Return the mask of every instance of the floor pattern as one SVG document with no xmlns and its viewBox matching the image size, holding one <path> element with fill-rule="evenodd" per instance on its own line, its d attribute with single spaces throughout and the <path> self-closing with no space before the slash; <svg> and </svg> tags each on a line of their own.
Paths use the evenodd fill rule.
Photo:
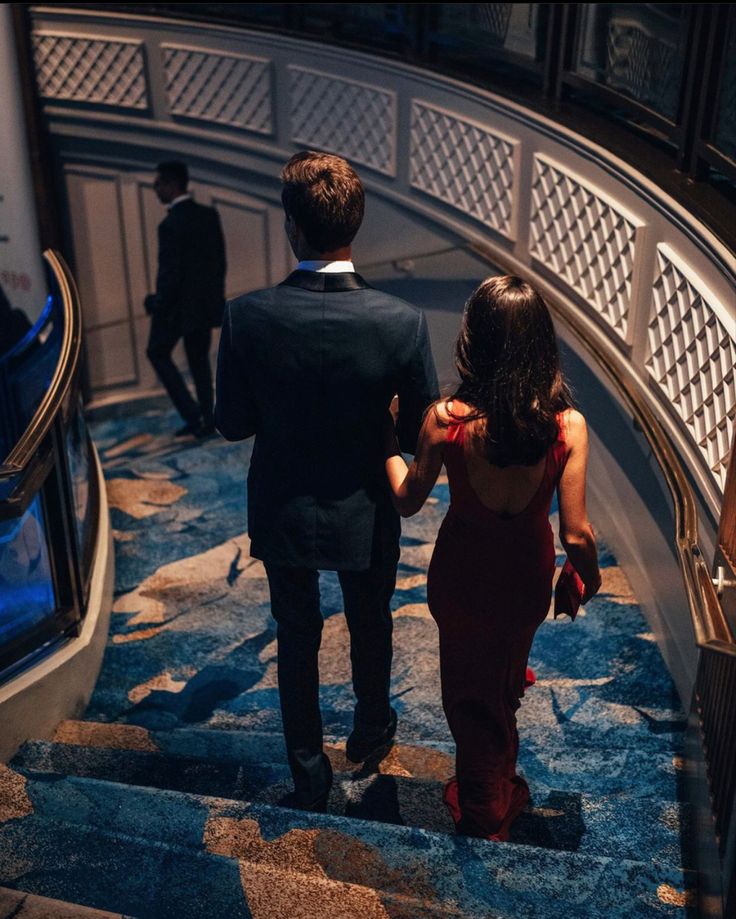
<svg viewBox="0 0 736 919">
<path fill-rule="evenodd" d="M 442 783 L 453 771 L 453 748 L 440 705 L 436 629 L 426 607 L 426 573 L 435 535 L 448 503 L 448 485 L 441 479 L 421 513 L 404 522 L 399 577 L 394 599 L 395 641 L 392 694 L 399 717 L 398 740 L 387 758 L 355 768 L 344 757 L 344 740 L 352 725 L 348 639 L 335 575 L 320 577 L 325 624 L 320 662 L 326 746 L 337 775 L 326 815 L 301 814 L 277 804 L 290 785 L 280 733 L 274 639 L 264 567 L 249 556 L 245 519 L 245 477 L 251 446 L 213 438 L 201 444 L 171 438 L 177 418 L 162 406 L 145 412 L 96 422 L 93 431 L 106 476 L 116 547 L 117 580 L 111 631 L 101 674 L 84 721 L 62 723 L 53 741 L 30 741 L 0 774 L 0 885 L 36 895 L 136 917 L 311 917 L 457 917 L 535 919 L 688 915 L 690 910 L 687 808 L 682 802 L 684 719 L 671 680 L 623 572 L 601 546 L 603 589 L 575 621 L 547 619 L 537 634 L 530 662 L 539 677 L 520 708 L 520 767 L 531 785 L 532 801 L 514 825 L 509 845 L 457 838 L 441 802 Z"/>
</svg>

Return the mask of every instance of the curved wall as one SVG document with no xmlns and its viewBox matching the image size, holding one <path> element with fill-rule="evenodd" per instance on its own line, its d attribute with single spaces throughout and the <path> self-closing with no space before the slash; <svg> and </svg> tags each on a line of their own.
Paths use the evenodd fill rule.
<svg viewBox="0 0 736 919">
<path fill-rule="evenodd" d="M 80 632 L 51 653 L 0 686 L 0 764 L 9 761 L 22 743 L 29 738 L 50 738 L 60 721 L 81 716 L 89 702 L 101 667 L 107 641 L 115 578 L 114 547 L 103 473 L 97 452 L 93 447 L 94 465 L 89 474 L 96 478 L 100 496 L 98 511 L 97 532 L 90 577 L 86 613 Z"/>
<path fill-rule="evenodd" d="M 685 697 L 695 661 L 692 634 L 671 549 L 671 511 L 662 482 L 610 383 L 603 377 L 585 342 L 593 342 L 644 395 L 678 450 L 699 494 L 703 551 L 711 555 L 736 410 L 736 308 L 734 304 L 736 265 L 732 254 L 676 202 L 604 150 L 545 119 L 485 91 L 402 64 L 300 40 L 205 25 L 38 6 L 32 8 L 38 84 L 55 147 L 66 170 L 71 212 L 87 200 L 87 213 L 127 207 L 125 227 L 151 225 L 141 189 L 154 162 L 172 154 L 187 159 L 203 186 L 246 199 L 235 207 L 260 213 L 260 228 L 242 230 L 268 239 L 268 253 L 247 263 L 268 263 L 269 283 L 289 264 L 279 238 L 278 171 L 294 150 L 313 146 L 342 154 L 357 165 L 384 218 L 375 225 L 365 263 L 378 262 L 372 277 L 411 275 L 425 256 L 463 249 L 463 277 L 482 276 L 486 261 L 524 274 L 548 292 L 576 368 L 579 394 L 605 406 L 596 425 L 592 474 L 594 504 L 618 520 L 605 531 L 640 592 Z M 126 273 L 121 256 L 118 313 L 140 323 L 139 291 L 130 290 L 130 279 L 151 268 Z M 107 205 L 90 204 L 89 182 L 75 189 L 68 176 L 86 172 L 108 177 Z M 240 289 L 260 284 L 241 271 Z M 234 217 L 229 249 L 239 232 Z"/>
</svg>

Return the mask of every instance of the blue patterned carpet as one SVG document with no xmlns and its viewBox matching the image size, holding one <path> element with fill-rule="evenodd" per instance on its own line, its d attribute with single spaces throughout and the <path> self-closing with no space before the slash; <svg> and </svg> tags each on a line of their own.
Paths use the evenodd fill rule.
<svg viewBox="0 0 736 919">
<path fill-rule="evenodd" d="M 302 814 L 276 804 L 290 786 L 280 732 L 273 628 L 263 567 L 249 556 L 245 520 L 245 475 L 252 444 L 176 442 L 170 436 L 178 421 L 172 412 L 155 408 L 137 415 L 95 423 L 93 431 L 106 473 L 116 545 L 117 581 L 111 632 L 102 671 L 84 721 L 62 723 L 53 742 L 30 741 L 0 774 L 0 885 L 138 917 L 416 918 L 445 916 L 522 919 L 690 915 L 687 809 L 681 800 L 685 719 L 654 640 L 617 562 L 602 546 L 603 589 L 574 622 L 548 619 L 537 634 L 530 662 L 539 677 L 520 708 L 521 764 L 533 796 L 506 845 L 455 837 L 441 801 L 442 782 L 453 772 L 453 748 L 440 705 L 436 629 L 426 608 L 426 571 L 437 529 L 448 505 L 448 488 L 441 479 L 421 513 L 404 523 L 399 581 L 393 602 L 395 621 L 393 702 L 400 715 L 396 746 L 382 762 L 355 767 L 344 758 L 344 740 L 353 723 L 348 644 L 337 579 L 327 573 L 321 580 L 325 624 L 321 662 L 323 717 L 336 778 L 327 815 Z"/>
</svg>

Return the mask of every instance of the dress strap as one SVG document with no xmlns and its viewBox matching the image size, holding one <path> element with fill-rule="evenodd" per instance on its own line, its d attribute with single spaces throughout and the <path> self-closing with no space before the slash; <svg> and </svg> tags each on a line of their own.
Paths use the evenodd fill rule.
<svg viewBox="0 0 736 919">
<path fill-rule="evenodd" d="M 569 450 L 566 438 L 566 412 L 561 412 L 557 414 L 558 432 L 558 438 L 551 448 L 552 456 L 554 461 L 553 468 L 553 475 L 555 484 L 559 481 L 566 464 L 569 454 Z"/>
<path fill-rule="evenodd" d="M 448 411 L 449 419 L 447 423 L 447 433 L 444 452 L 444 464 L 446 468 L 450 484 L 451 501 L 455 503 L 456 499 L 467 500 L 467 492 L 469 488 L 467 477 L 464 452 L 465 422 L 462 417 L 453 417 Z"/>
</svg>

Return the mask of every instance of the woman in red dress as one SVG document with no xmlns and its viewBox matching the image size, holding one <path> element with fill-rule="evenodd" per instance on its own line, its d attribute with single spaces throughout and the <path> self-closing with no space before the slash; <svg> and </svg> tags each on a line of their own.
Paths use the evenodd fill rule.
<svg viewBox="0 0 736 919">
<path fill-rule="evenodd" d="M 443 707 L 456 744 L 456 775 L 445 787 L 445 798 L 460 834 L 506 841 L 511 823 L 528 801 L 529 791 L 524 779 L 516 774 L 518 743 L 516 715 L 524 690 L 527 661 L 534 634 L 548 614 L 556 559 L 549 515 L 553 492 L 558 490 L 561 542 L 584 584 L 583 603 L 601 587 L 595 538 L 586 514 L 585 487 L 588 446 L 585 419 L 575 408 L 560 371 L 557 344 L 549 312 L 540 295 L 522 279 L 508 276 L 486 279 L 468 300 L 455 353 L 460 384 L 452 398 L 434 405 L 426 415 L 414 460 L 408 469 L 391 434 L 385 466 L 397 509 L 405 517 L 419 511 L 445 463 L 452 502 L 437 539 L 428 574 L 428 606 L 438 625 Z"/>
</svg>

